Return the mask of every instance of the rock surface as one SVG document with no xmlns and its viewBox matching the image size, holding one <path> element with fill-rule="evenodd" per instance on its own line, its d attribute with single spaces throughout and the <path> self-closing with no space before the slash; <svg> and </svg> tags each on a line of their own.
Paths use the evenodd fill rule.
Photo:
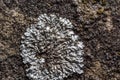
<svg viewBox="0 0 120 80">
<path fill-rule="evenodd" d="M 84 57 L 85 59 L 84 63 L 85 65 L 84 69 L 84 73 L 80 75 L 76 73 L 64 79 L 67 80 L 119 80 L 120 78 L 120 0 L 0 0 L 0 79 L 3 80 L 29 80 L 24 76 L 26 76 L 24 70 L 25 70 L 27 66 L 26 66 L 22 63 L 22 59 L 19 54 L 20 53 L 20 49 L 19 49 L 21 37 L 30 24 L 32 24 L 37 22 L 37 18 L 40 14 L 45 13 L 55 13 L 61 16 L 62 17 L 68 18 L 73 24 L 74 25 L 76 34 L 78 34 L 84 42 L 85 47 L 84 49 L 85 53 Z"/>
</svg>

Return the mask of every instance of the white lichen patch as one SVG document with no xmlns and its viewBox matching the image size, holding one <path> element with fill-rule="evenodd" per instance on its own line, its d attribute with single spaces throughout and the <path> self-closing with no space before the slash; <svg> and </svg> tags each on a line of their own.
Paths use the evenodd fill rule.
<svg viewBox="0 0 120 80">
<path fill-rule="evenodd" d="M 28 28 L 22 37 L 21 46 L 21 55 L 25 64 L 30 64 L 30 68 L 26 69 L 27 76 L 32 80 L 63 80 L 63 78 L 68 77 L 68 76 L 73 74 L 74 73 L 80 74 L 84 72 L 83 71 L 81 68 L 85 65 L 83 65 L 83 57 L 82 59 L 83 51 L 83 44 L 80 40 L 80 37 L 74 33 L 72 24 L 68 19 L 60 17 L 55 16 L 57 15 L 50 14 L 52 15 L 43 14 L 41 15 L 40 15 L 38 19 L 40 21 L 36 24 L 32 24 L 30 28 Z"/>
</svg>

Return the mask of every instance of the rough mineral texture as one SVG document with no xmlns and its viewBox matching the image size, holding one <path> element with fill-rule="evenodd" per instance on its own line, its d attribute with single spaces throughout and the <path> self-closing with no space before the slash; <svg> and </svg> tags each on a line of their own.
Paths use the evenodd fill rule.
<svg viewBox="0 0 120 80">
<path fill-rule="evenodd" d="M 22 59 L 23 58 L 18 55 L 14 56 L 12 56 L 8 58 L 6 58 L 8 59 L 1 62 L 0 63 L 0 80 L 28 80 L 28 78 L 26 76 L 24 68 L 26 66 L 23 66 Z"/>
<path fill-rule="evenodd" d="M 62 80 L 66 77 L 73 74 L 73 73 L 77 73 L 79 74 L 83 73 L 83 70 L 81 69 L 83 66 L 83 57 L 82 59 L 83 51 L 83 44 L 80 40 L 79 36 L 77 35 L 72 31 L 73 27 L 72 23 L 67 19 L 51 14 L 49 16 L 46 14 L 41 14 L 38 19 L 39 20 L 37 24 L 33 24 L 30 28 L 27 28 L 26 32 L 25 32 L 23 37 L 22 35 L 21 47 L 21 51 L 22 51 L 21 55 L 23 58 L 23 62 L 31 65 L 30 66 L 26 71 L 27 71 L 27 76 L 34 80 Z"/>
<path fill-rule="evenodd" d="M 19 65 L 19 63 L 23 63 L 22 58 L 17 59 L 20 57 L 19 53 L 21 53 L 20 48 L 21 41 L 21 37 L 24 33 L 26 29 L 30 27 L 30 24 L 33 24 L 37 22 L 38 21 L 36 21 L 40 14 L 47 13 L 51 14 L 55 13 L 64 18 L 66 18 L 70 20 L 74 27 L 74 31 L 82 40 L 85 46 L 84 49 L 84 73 L 80 74 L 74 73 L 66 78 L 63 79 L 68 80 L 119 80 L 120 78 L 120 0 L 0 0 L 0 80 L 28 80 L 30 79 L 23 77 L 27 75 L 23 72 L 28 68 L 27 66 L 23 64 Z"/>
</svg>

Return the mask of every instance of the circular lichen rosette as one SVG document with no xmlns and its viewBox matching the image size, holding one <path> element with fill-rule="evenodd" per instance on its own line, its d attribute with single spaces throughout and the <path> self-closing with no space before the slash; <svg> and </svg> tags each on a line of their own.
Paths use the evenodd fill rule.
<svg viewBox="0 0 120 80">
<path fill-rule="evenodd" d="M 83 67 L 83 56 L 82 58 L 83 52 L 83 44 L 78 35 L 76 35 L 73 31 L 73 26 L 71 22 L 67 19 L 65 18 L 59 17 L 53 14 L 49 15 L 45 14 L 41 14 L 38 19 L 39 20 L 37 24 L 30 25 L 32 26 L 28 28 L 22 37 L 21 44 L 21 55 L 23 58 L 23 62 L 30 65 L 29 68 L 26 69 L 27 76 L 32 80 L 63 80 L 64 78 L 69 76 L 73 74 L 74 73 L 80 74 L 84 72 L 83 71 L 81 68 Z"/>
</svg>

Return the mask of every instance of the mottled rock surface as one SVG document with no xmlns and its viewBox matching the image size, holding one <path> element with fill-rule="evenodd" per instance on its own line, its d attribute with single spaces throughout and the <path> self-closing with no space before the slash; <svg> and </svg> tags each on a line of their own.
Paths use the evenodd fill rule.
<svg viewBox="0 0 120 80">
<path fill-rule="evenodd" d="M 27 80 L 26 73 L 25 75 L 24 65 L 23 67 L 24 64 L 22 62 L 22 58 L 18 55 L 14 56 L 12 56 L 1 62 L 0 63 L 0 80 Z"/>
<path fill-rule="evenodd" d="M 22 58 L 19 58 L 19 61 L 18 59 L 20 51 L 19 49 L 21 36 L 25 31 L 26 28 L 32 23 L 37 23 L 36 18 L 42 13 L 54 13 L 58 14 L 62 17 L 68 18 L 73 24 L 74 25 L 76 29 L 74 31 L 81 37 L 84 42 L 85 48 L 84 47 L 85 52 L 84 59 L 85 57 L 85 62 L 84 60 L 85 65 L 84 69 L 85 73 L 81 75 L 77 74 L 73 74 L 64 80 L 119 80 L 120 78 L 120 0 L 0 0 L 0 79 L 3 80 L 18 80 L 16 79 L 23 80 L 27 80 L 29 79 L 25 78 L 25 73 L 24 71 L 26 67 L 22 62 Z M 19 65 L 20 63 L 20 66 L 14 66 L 14 68 L 10 67 L 14 65 Z M 11 61 L 12 65 L 9 64 Z M 14 56 L 14 61 L 13 59 Z"/>
</svg>

